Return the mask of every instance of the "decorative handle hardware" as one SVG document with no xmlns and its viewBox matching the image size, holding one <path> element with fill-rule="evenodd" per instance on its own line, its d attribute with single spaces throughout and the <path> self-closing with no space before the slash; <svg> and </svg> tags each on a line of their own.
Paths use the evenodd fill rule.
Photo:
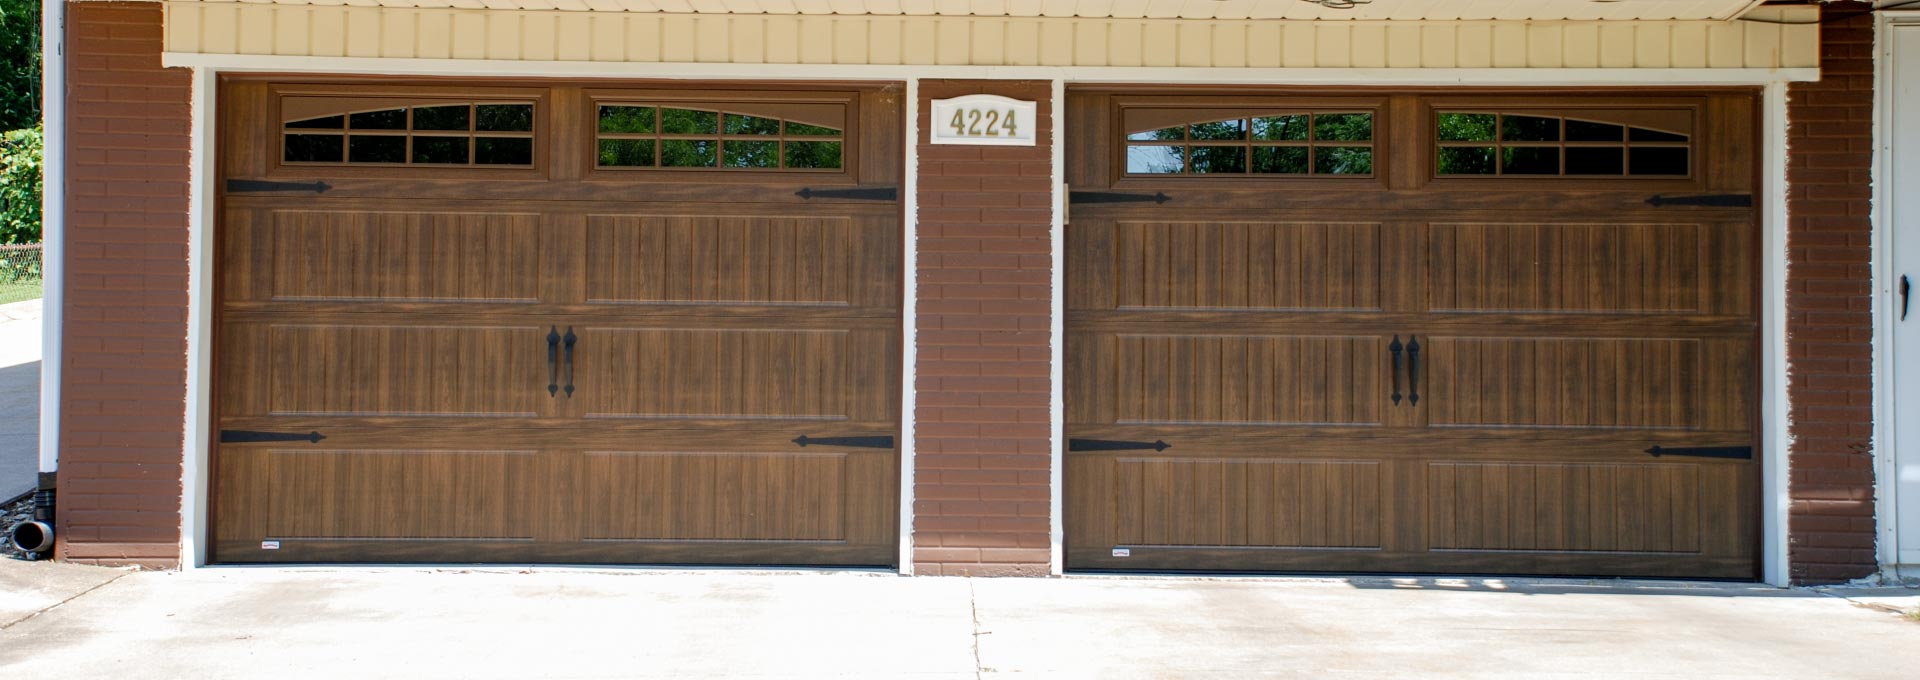
<svg viewBox="0 0 1920 680">
<path fill-rule="evenodd" d="M 1417 406 L 1420 399 L 1419 388 L 1420 369 L 1419 364 L 1419 355 L 1421 348 L 1416 336 L 1410 335 L 1407 347 L 1409 390 L 1408 399 L 1410 405 Z"/>
<path fill-rule="evenodd" d="M 794 194 L 808 201 L 814 198 L 836 198 L 843 199 L 893 201 L 898 199 L 898 190 L 892 187 L 876 188 L 828 189 L 814 189 L 806 186 Z"/>
<path fill-rule="evenodd" d="M 1679 447 L 1667 448 L 1656 445 L 1644 451 L 1654 457 L 1671 456 L 1704 457 L 1711 458 L 1738 459 L 1752 459 L 1752 446 L 1688 447 Z"/>
<path fill-rule="evenodd" d="M 1902 275 L 1899 288 L 1899 294 L 1901 298 L 1901 307 L 1900 320 L 1903 321 L 1907 318 L 1909 309 L 1911 284 L 1908 275 Z"/>
<path fill-rule="evenodd" d="M 324 193 L 332 187 L 323 181 L 305 182 L 284 182 L 236 179 L 229 179 L 226 183 L 225 188 L 228 193 L 281 192 L 291 192 L 298 191 L 303 192 Z"/>
<path fill-rule="evenodd" d="M 1072 191 L 1069 194 L 1069 202 L 1083 204 L 1106 203 L 1126 203 L 1149 202 L 1157 204 L 1163 204 L 1173 199 L 1162 191 L 1151 195 L 1143 194 L 1111 192 Z"/>
<path fill-rule="evenodd" d="M 790 441 L 804 448 L 812 445 L 890 449 L 894 448 L 894 437 L 890 436 L 821 437 L 817 438 L 802 435 Z"/>
<path fill-rule="evenodd" d="M 1171 448 L 1171 444 L 1158 440 L 1152 442 L 1085 439 L 1068 439 L 1068 451 L 1111 451 L 1134 450 L 1152 450 L 1158 452 Z"/>
<path fill-rule="evenodd" d="M 552 326 L 546 339 L 548 346 L 549 373 L 550 379 L 548 389 L 551 397 L 557 395 L 558 389 L 558 346 L 560 339 L 556 326 Z"/>
<path fill-rule="evenodd" d="M 1396 334 L 1388 347 L 1388 349 L 1392 357 L 1391 379 L 1392 389 L 1390 396 L 1394 405 L 1399 405 L 1403 397 L 1401 390 L 1402 354 L 1404 347 Z"/>
<path fill-rule="evenodd" d="M 1647 199 L 1646 203 L 1655 207 L 1678 206 L 1725 207 L 1752 207 L 1752 196 L 1748 194 L 1724 194 L 1718 195 L 1671 196 L 1655 195 Z"/>
<path fill-rule="evenodd" d="M 326 437 L 316 431 L 305 433 L 270 432 L 262 431 L 236 430 L 220 430 L 220 443 L 290 442 L 297 441 L 305 441 L 311 443 L 318 443 Z"/>
<path fill-rule="evenodd" d="M 575 391 L 574 380 L 574 349 L 578 339 L 571 325 L 564 338 L 566 370 L 566 383 L 564 389 L 570 399 Z"/>
</svg>

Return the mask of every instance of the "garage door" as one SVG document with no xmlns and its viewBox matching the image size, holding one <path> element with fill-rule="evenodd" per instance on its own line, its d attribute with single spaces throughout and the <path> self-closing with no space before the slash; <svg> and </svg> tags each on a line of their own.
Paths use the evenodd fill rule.
<svg viewBox="0 0 1920 680">
<path fill-rule="evenodd" d="M 230 81 L 224 84 L 216 409 L 220 434 L 213 470 L 213 559 L 223 562 L 417 561 L 885 565 L 896 558 L 901 129 L 898 87 L 722 90 L 529 84 L 408 86 Z"/>
<path fill-rule="evenodd" d="M 1070 97 L 1069 221 L 1066 518 L 1069 568 L 1096 569 L 1438 572 L 1751 578 L 1756 575 L 1757 460 L 1755 99 L 1751 92 L 1276 94 L 1207 96 L 1191 92 L 1077 92 Z"/>
</svg>

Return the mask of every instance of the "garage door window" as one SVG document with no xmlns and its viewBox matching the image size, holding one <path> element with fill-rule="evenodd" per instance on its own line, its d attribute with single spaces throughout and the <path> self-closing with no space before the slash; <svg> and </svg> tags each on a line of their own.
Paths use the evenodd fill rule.
<svg viewBox="0 0 1920 680">
<path fill-rule="evenodd" d="M 1615 177 L 1687 177 L 1690 173 L 1690 112 L 1682 110 L 1662 111 L 1592 112 L 1551 115 L 1516 113 L 1440 111 L 1436 116 L 1436 175 L 1445 177 L 1551 176 L 1592 178 Z"/>
<path fill-rule="evenodd" d="M 843 163 L 843 128 L 725 110 L 644 104 L 606 104 L 598 107 L 597 166 L 608 169 L 667 169 L 839 171 Z"/>
<path fill-rule="evenodd" d="M 1127 175 L 1213 175 L 1370 176 L 1373 171 L 1373 114 L 1368 112 L 1263 112 L 1259 114 L 1216 118 L 1200 112 L 1201 120 L 1177 125 L 1164 125 L 1169 110 L 1132 110 L 1126 141 Z"/>
<path fill-rule="evenodd" d="M 366 99 L 290 98 L 282 105 L 288 119 L 283 124 L 282 162 L 292 165 L 395 165 L 507 167 L 529 167 L 533 166 L 535 105 L 529 102 L 411 102 L 407 105 L 369 107 Z"/>
</svg>

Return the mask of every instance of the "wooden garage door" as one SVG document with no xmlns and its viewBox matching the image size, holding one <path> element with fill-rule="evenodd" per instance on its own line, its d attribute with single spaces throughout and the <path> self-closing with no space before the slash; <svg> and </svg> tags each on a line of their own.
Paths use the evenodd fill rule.
<svg viewBox="0 0 1920 680">
<path fill-rule="evenodd" d="M 1757 574 L 1756 333 L 1755 97 L 1750 92 L 1257 95 L 1080 91 L 1070 96 L 1070 165 L 1066 513 L 1069 568 L 1090 569 L 1442 572 L 1752 578 Z"/>
<path fill-rule="evenodd" d="M 213 559 L 223 562 L 419 561 L 886 565 L 896 560 L 900 252 L 900 100 L 898 87 L 722 90 L 519 85 L 430 86 L 230 81 L 223 86 L 217 404 L 221 440 L 214 459 Z"/>
</svg>

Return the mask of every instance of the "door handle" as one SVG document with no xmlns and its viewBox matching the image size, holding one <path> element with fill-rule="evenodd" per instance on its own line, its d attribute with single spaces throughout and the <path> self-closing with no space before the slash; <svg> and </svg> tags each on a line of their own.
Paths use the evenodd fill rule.
<svg viewBox="0 0 1920 680">
<path fill-rule="evenodd" d="M 1901 309 L 1900 320 L 1903 321 L 1907 318 L 1909 309 L 1911 284 L 1908 275 L 1902 275 L 1900 280 L 1899 293 L 1901 300 Z"/>
<path fill-rule="evenodd" d="M 1394 405 L 1398 406 L 1403 397 L 1401 391 L 1402 353 L 1404 346 L 1396 334 L 1388 348 L 1392 358 L 1391 377 L 1391 392 L 1390 397 Z"/>
<path fill-rule="evenodd" d="M 558 389 L 558 346 L 561 339 L 556 326 L 550 327 L 550 331 L 546 338 L 548 346 L 549 374 L 550 379 L 548 389 L 551 397 L 557 395 Z"/>
<path fill-rule="evenodd" d="M 564 338 L 566 369 L 566 383 L 564 389 L 570 398 L 575 391 L 574 378 L 574 350 L 578 339 L 571 325 Z"/>
<path fill-rule="evenodd" d="M 1409 388 L 1408 400 L 1410 405 L 1417 406 L 1419 399 L 1419 379 L 1420 375 L 1419 360 L 1419 355 L 1421 348 L 1416 336 L 1410 335 L 1407 347 Z"/>
</svg>

